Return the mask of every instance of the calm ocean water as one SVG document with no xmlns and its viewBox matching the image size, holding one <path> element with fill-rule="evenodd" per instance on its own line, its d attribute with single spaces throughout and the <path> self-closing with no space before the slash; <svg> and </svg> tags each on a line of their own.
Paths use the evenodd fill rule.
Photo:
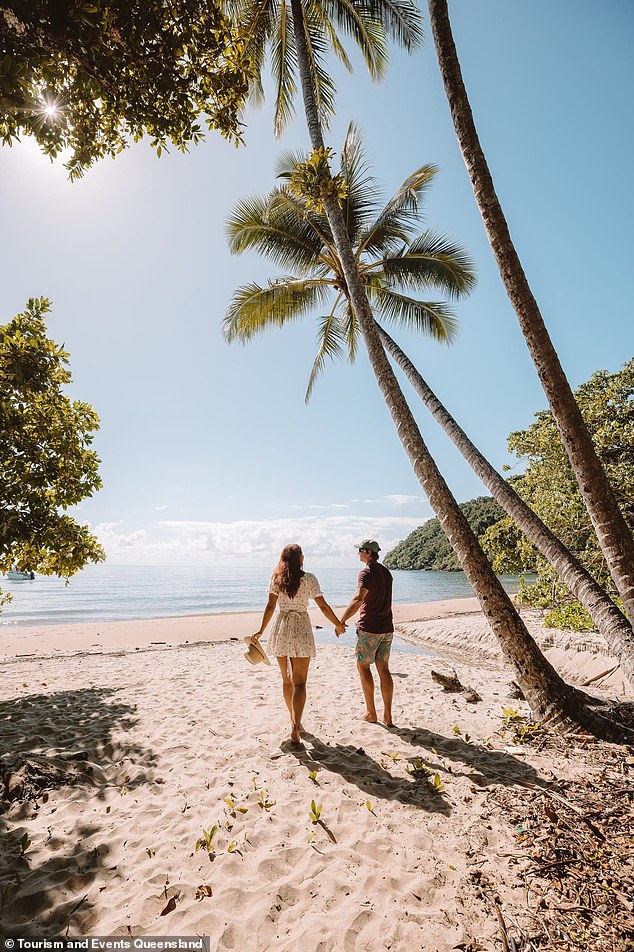
<svg viewBox="0 0 634 952">
<path fill-rule="evenodd" d="M 88 567 L 65 584 L 63 579 L 40 576 L 31 581 L 12 581 L 0 578 L 0 589 L 12 593 L 13 599 L 0 615 L 0 630 L 9 626 L 47 625 L 202 614 L 213 612 L 257 610 L 263 609 L 271 568 L 243 568 L 226 570 L 205 566 L 125 566 L 103 564 Z M 471 596 L 472 592 L 463 573 L 417 572 L 394 571 L 394 601 L 398 603 L 422 602 Z M 315 568 L 314 572 L 328 601 L 333 605 L 346 604 L 354 592 L 359 568 L 355 565 L 348 567 Z M 508 592 L 517 590 L 517 578 L 503 575 L 501 579 Z"/>
</svg>

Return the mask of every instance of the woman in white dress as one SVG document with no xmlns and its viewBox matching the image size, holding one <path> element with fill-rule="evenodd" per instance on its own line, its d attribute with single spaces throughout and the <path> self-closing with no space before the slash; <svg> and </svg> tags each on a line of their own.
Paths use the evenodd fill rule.
<svg viewBox="0 0 634 952">
<path fill-rule="evenodd" d="M 251 638 L 251 643 L 257 643 L 265 631 L 277 607 L 278 610 L 267 646 L 268 653 L 276 657 L 281 671 L 283 686 L 283 696 L 291 718 L 291 741 L 296 743 L 300 741 L 301 718 L 306 700 L 306 682 L 310 661 L 316 654 L 312 627 L 307 610 L 310 598 L 314 600 L 326 618 L 334 624 L 337 635 L 346 629 L 326 601 L 315 576 L 303 571 L 303 555 L 300 545 L 290 544 L 282 550 L 279 561 L 270 581 L 268 601 L 264 611 L 260 628 Z"/>
</svg>

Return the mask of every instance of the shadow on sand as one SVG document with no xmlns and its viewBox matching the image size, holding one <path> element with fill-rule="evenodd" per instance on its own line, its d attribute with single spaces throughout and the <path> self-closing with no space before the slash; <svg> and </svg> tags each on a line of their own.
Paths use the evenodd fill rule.
<svg viewBox="0 0 634 952">
<path fill-rule="evenodd" d="M 99 841 L 99 827 L 80 819 L 71 830 L 52 820 L 43 842 L 30 843 L 29 821 L 57 789 L 72 785 L 74 799 L 104 798 L 107 788 L 120 786 L 123 778 L 128 789 L 151 781 L 156 758 L 151 751 L 115 738 L 136 725 L 134 705 L 115 699 L 116 689 L 100 687 L 38 694 L 0 703 L 1 767 L 0 835 L 3 845 L 0 861 L 0 934 L 30 937 L 62 935 L 76 911 L 85 923 L 92 907 L 87 897 L 91 885 L 102 872 L 107 877 L 119 874 L 108 866 L 109 846 L 104 837 Z M 126 777 L 127 762 L 134 764 L 133 777 Z M 60 902 L 60 893 L 69 898 Z"/>
<path fill-rule="evenodd" d="M 416 776 L 394 776 L 360 747 L 323 742 L 313 734 L 303 733 L 305 744 L 297 745 L 285 741 L 281 746 L 283 751 L 292 755 L 309 770 L 322 769 L 338 774 L 365 794 L 375 798 L 397 801 L 433 813 L 450 814 L 451 807 L 446 797 L 431 789 L 430 785 Z M 493 784 L 513 785 L 518 784 L 539 784 L 541 779 L 534 768 L 506 752 L 466 743 L 462 738 L 445 737 L 423 728 L 383 728 L 388 736 L 397 737 L 414 748 L 423 748 L 404 759 L 415 769 L 417 760 L 422 760 L 432 773 L 447 774 L 446 759 L 455 762 L 449 771 L 453 777 L 464 776 L 472 783 L 482 786 Z"/>
</svg>

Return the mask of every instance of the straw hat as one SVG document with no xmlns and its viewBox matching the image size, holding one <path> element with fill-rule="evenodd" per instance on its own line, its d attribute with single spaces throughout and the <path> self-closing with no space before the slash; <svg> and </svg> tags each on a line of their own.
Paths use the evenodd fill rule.
<svg viewBox="0 0 634 952">
<path fill-rule="evenodd" d="M 259 643 L 251 643 L 251 638 L 248 636 L 243 639 L 248 648 L 244 655 L 247 660 L 252 664 L 258 664 L 262 662 L 270 666 L 270 661 L 263 648 Z"/>
</svg>

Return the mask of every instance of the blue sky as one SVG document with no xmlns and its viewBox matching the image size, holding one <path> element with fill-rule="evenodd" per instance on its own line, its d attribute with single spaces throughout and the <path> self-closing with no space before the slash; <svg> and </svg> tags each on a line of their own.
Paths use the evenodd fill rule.
<svg viewBox="0 0 634 952">
<path fill-rule="evenodd" d="M 246 147 L 238 150 L 214 136 L 185 156 L 175 153 L 158 159 L 144 143 L 98 165 L 72 185 L 60 164 L 52 165 L 31 142 L 0 150 L 0 258 L 3 272 L 0 320 L 9 320 L 34 295 L 53 299 L 48 331 L 71 352 L 72 394 L 95 405 L 103 422 L 96 441 L 105 488 L 75 512 L 99 534 L 113 563 L 270 563 L 285 542 L 299 541 L 314 565 L 351 561 L 350 546 L 364 536 L 377 537 L 385 550 L 432 514 L 404 453 L 363 353 L 354 366 L 334 363 L 320 379 L 308 407 L 303 398 L 316 344 L 311 321 L 264 336 L 244 347 L 223 342 L 220 322 L 235 286 L 276 273 L 255 256 L 230 257 L 225 245 L 224 218 L 239 198 L 271 189 L 276 158 L 284 148 L 309 149 L 302 114 L 279 142 L 273 138 L 271 104 L 247 116 Z M 632 354 L 631 273 L 633 198 L 631 183 L 634 6 L 624 0 L 602 4 L 580 0 L 517 2 L 454 0 L 450 5 L 454 34 L 478 130 L 520 257 L 573 387 L 599 369 L 617 370 Z M 495 266 L 457 145 L 428 29 L 425 46 L 410 58 L 394 50 L 388 80 L 374 87 L 357 61 L 352 77 L 333 66 L 339 90 L 338 113 L 327 139 L 337 153 L 352 118 L 360 126 L 376 176 L 387 196 L 417 167 L 429 161 L 441 167 L 427 203 L 429 224 L 462 242 L 476 262 L 479 286 L 469 299 L 457 305 L 461 333 L 450 348 L 398 332 L 403 347 L 482 451 L 499 467 L 510 462 L 505 445 L 509 431 L 526 427 L 546 402 Z M 459 502 L 481 494 L 482 486 L 405 385 L 425 438 Z"/>
</svg>

